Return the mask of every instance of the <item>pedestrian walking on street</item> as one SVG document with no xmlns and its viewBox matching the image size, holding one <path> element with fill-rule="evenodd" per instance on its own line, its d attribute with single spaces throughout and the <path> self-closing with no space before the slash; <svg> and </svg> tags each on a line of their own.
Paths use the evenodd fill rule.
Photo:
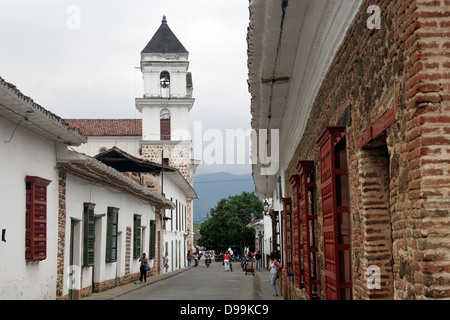
<svg viewBox="0 0 450 320">
<path fill-rule="evenodd" d="M 191 255 L 190 251 L 188 251 L 187 258 L 188 262 L 188 266 L 191 266 L 191 259 L 192 255 Z"/>
<path fill-rule="evenodd" d="M 150 265 L 149 267 L 147 256 L 146 258 L 146 253 L 143 253 L 142 257 L 138 260 L 141 262 L 140 269 L 140 281 L 142 284 L 143 280 L 146 282 L 147 271 L 151 270 L 150 269 Z"/>
<path fill-rule="evenodd" d="M 281 267 L 280 263 L 276 260 L 275 255 L 273 252 L 270 256 L 270 261 L 268 262 L 267 269 L 269 271 L 271 284 L 274 291 L 273 297 L 274 296 L 278 296 L 278 294 L 276 286 L 276 279 L 279 277 L 278 272 L 281 268 Z"/>
<path fill-rule="evenodd" d="M 169 260 L 168 253 L 166 252 L 164 257 L 163 260 L 164 273 L 167 274 L 168 272 L 169 264 Z"/>
<path fill-rule="evenodd" d="M 195 263 L 195 267 L 199 266 L 198 265 L 199 258 L 198 253 L 197 251 L 194 255 Z"/>
<path fill-rule="evenodd" d="M 230 255 L 228 251 L 224 254 L 224 261 L 225 271 L 229 271 L 230 267 Z"/>
<path fill-rule="evenodd" d="M 258 249 L 255 255 L 256 265 L 256 270 L 259 271 L 260 271 L 261 265 L 261 255 L 259 251 Z"/>
</svg>

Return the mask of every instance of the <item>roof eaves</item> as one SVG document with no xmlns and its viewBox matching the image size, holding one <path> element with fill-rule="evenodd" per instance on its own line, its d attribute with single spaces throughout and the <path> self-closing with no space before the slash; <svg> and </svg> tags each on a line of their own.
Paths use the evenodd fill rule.
<svg viewBox="0 0 450 320">
<path fill-rule="evenodd" d="M 95 182 L 121 191 L 134 196 L 148 202 L 156 207 L 163 209 L 175 209 L 174 203 L 153 191 L 147 189 L 121 173 L 114 169 L 93 158 L 77 153 L 79 159 L 60 159 L 57 164 L 58 169 L 64 170 L 83 179 Z"/>
</svg>

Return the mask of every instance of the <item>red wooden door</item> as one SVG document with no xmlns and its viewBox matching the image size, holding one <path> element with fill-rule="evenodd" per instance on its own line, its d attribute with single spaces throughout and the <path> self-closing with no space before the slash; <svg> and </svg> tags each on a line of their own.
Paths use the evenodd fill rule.
<svg viewBox="0 0 450 320">
<path fill-rule="evenodd" d="M 297 169 L 299 173 L 300 181 L 300 205 L 302 213 L 302 233 L 303 255 L 303 274 L 305 286 L 305 293 L 308 299 L 318 298 L 320 290 L 320 280 L 318 277 L 318 251 L 316 234 L 317 230 L 317 226 L 316 222 L 317 218 L 314 205 L 315 200 L 314 161 L 299 161 L 297 165 Z"/>
<path fill-rule="evenodd" d="M 348 185 L 344 182 L 347 178 L 345 139 L 345 127 L 327 127 L 317 142 L 320 149 L 320 164 L 321 172 L 320 176 L 322 203 L 323 223 L 324 243 L 326 299 L 330 300 L 351 299 L 351 288 L 350 237 L 350 233 L 348 209 Z M 336 145 L 340 146 L 336 153 Z"/>
</svg>

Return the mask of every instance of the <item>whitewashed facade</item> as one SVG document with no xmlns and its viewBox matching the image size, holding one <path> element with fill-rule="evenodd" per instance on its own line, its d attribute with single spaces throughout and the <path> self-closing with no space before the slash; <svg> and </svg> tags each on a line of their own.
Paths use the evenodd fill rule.
<svg viewBox="0 0 450 320">
<path fill-rule="evenodd" d="M 2 183 L 0 185 L 0 226 L 3 236 L 0 245 L 0 299 L 54 299 L 56 295 L 57 241 L 58 190 L 58 171 L 55 170 L 58 152 L 68 144 L 78 145 L 85 141 L 85 137 L 73 130 L 68 130 L 63 121 L 38 105 L 24 95 L 12 85 L 0 78 L 0 135 L 2 140 L 0 144 L 0 175 Z M 25 257 L 26 237 L 26 182 L 27 176 L 39 177 L 51 181 L 46 190 L 47 200 L 46 207 L 46 259 L 39 261 L 27 262 Z"/>
<path fill-rule="evenodd" d="M 139 272 L 139 263 L 137 257 L 127 254 L 126 248 L 134 249 L 134 216 L 140 216 L 139 235 L 140 254 L 149 249 L 150 221 L 155 221 L 155 211 L 174 208 L 172 202 L 135 182 L 121 173 L 86 155 L 69 150 L 67 146 L 78 146 L 87 140 L 78 130 L 69 127 L 63 120 L 35 103 L 10 84 L 0 78 L 0 134 L 3 140 L 0 146 L 0 175 L 2 179 L 0 203 L 0 227 L 2 234 L 0 245 L 0 299 L 31 299 L 35 300 L 77 298 L 92 292 L 92 288 L 107 288 L 134 279 Z M 117 248 L 115 262 L 105 262 L 108 212 L 110 207 L 118 211 Z M 84 266 L 86 221 L 83 212 L 86 203 L 92 204 L 94 209 L 93 252 L 93 266 Z"/>
</svg>

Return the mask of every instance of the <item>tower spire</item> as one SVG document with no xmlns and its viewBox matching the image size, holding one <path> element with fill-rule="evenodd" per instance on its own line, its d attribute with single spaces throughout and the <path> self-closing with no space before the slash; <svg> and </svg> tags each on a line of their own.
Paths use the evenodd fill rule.
<svg viewBox="0 0 450 320">
<path fill-rule="evenodd" d="M 164 14 L 162 21 L 161 20 L 162 24 L 167 24 L 166 16 Z"/>
</svg>

